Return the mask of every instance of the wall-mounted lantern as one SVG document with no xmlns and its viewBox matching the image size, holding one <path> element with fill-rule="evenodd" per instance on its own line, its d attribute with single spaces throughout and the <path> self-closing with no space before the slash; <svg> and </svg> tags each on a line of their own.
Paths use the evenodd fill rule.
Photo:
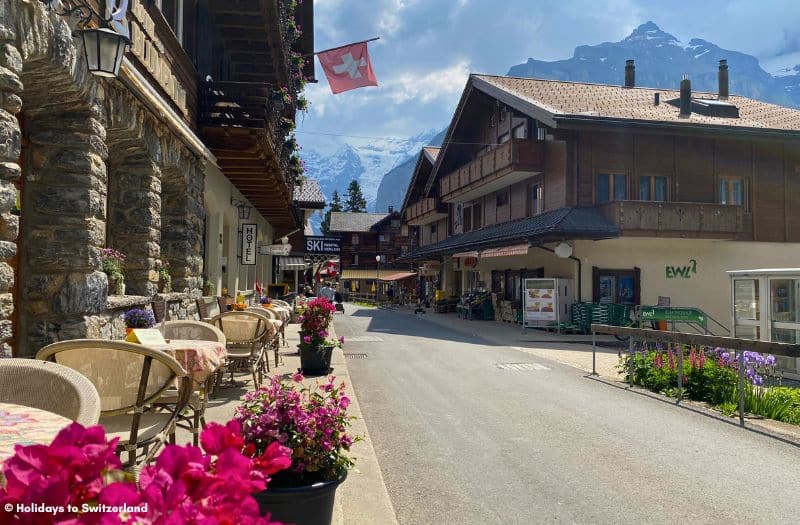
<svg viewBox="0 0 800 525">
<path fill-rule="evenodd" d="M 238 215 L 239 219 L 244 220 L 249 219 L 251 207 L 245 200 L 238 200 L 231 198 L 231 205 L 236 207 L 238 210 Z"/>
<path fill-rule="evenodd" d="M 81 36 L 84 46 L 84 54 L 88 70 L 93 74 L 101 77 L 114 78 L 118 77 L 126 49 L 131 43 L 129 32 L 125 19 L 129 0 L 109 0 L 109 8 L 110 16 L 106 18 L 97 13 L 87 0 L 39 0 L 50 9 L 59 15 L 76 19 L 81 29 L 77 31 Z"/>
</svg>

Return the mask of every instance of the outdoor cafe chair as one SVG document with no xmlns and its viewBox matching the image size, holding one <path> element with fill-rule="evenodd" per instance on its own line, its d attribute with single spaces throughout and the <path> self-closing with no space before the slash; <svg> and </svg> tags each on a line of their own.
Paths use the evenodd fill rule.
<svg viewBox="0 0 800 525">
<path fill-rule="evenodd" d="M 30 407 L 51 412 L 86 426 L 96 425 L 100 416 L 101 404 L 100 396 L 90 380 L 75 370 L 52 362 L 40 361 L 33 359 L 8 358 L 0 360 L 0 403 L 8 403 Z"/>
<path fill-rule="evenodd" d="M 154 301 L 150 304 L 152 309 L 156 323 L 160 323 L 168 319 L 168 306 L 166 301 Z"/>
<path fill-rule="evenodd" d="M 287 302 L 282 300 L 276 299 L 272 299 L 272 303 L 276 305 L 291 309 L 291 305 Z"/>
<path fill-rule="evenodd" d="M 279 366 L 280 353 L 279 355 L 281 334 L 284 326 L 284 322 L 277 318 L 276 313 L 270 309 L 259 307 L 248 307 L 245 311 L 253 313 L 262 317 L 269 323 L 272 328 L 265 338 L 265 350 L 269 347 L 274 351 L 275 367 Z M 266 371 L 269 372 L 269 359 L 265 357 Z"/>
<path fill-rule="evenodd" d="M 256 390 L 260 387 L 263 376 L 262 368 L 263 350 L 267 335 L 270 331 L 270 323 L 262 316 L 246 311 L 231 311 L 221 313 L 211 319 L 210 323 L 221 330 L 226 338 L 226 345 L 228 352 L 229 369 L 231 373 L 231 381 L 233 381 L 233 371 L 238 368 L 246 368 L 251 372 Z"/>
<path fill-rule="evenodd" d="M 196 305 L 200 321 L 207 322 L 211 317 L 208 310 L 208 305 L 203 298 L 199 298 L 201 299 L 196 299 Z"/>
<path fill-rule="evenodd" d="M 194 388 L 189 399 L 187 406 L 191 416 L 180 415 L 178 425 L 181 426 L 186 425 L 193 435 L 193 445 L 198 446 L 200 429 L 206 427 L 205 414 L 208 403 L 208 398 L 213 395 L 216 380 L 224 371 L 226 365 L 224 363 L 219 369 L 201 384 L 199 388 Z M 188 320 L 176 320 L 164 322 L 164 337 L 169 340 L 181 340 L 212 341 L 225 345 L 226 341 L 225 335 L 217 328 L 210 324 L 203 322 Z M 160 406 L 173 406 L 178 400 L 178 389 L 169 389 L 156 403 Z"/>
<path fill-rule="evenodd" d="M 174 431 L 178 416 L 186 405 L 192 389 L 190 377 L 180 364 L 172 357 L 164 352 L 141 345 L 119 341 L 91 339 L 79 339 L 54 343 L 43 348 L 37 353 L 36 358 L 43 361 L 52 361 L 70 368 L 82 374 L 90 380 L 99 394 L 101 411 L 99 423 L 103 425 L 109 438 L 120 437 L 116 452 L 120 456 L 125 453 L 124 461 L 129 469 L 152 460 Z M 171 411 L 158 411 L 152 406 L 176 381 L 178 385 L 178 399 Z"/>
</svg>

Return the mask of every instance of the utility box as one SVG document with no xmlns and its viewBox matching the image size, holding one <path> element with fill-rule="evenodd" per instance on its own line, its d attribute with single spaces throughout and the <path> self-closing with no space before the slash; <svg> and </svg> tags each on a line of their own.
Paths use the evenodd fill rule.
<svg viewBox="0 0 800 525">
<path fill-rule="evenodd" d="M 560 326 L 570 321 L 570 308 L 575 300 L 574 282 L 570 279 L 550 278 L 536 278 L 534 279 L 524 279 L 522 283 L 522 319 L 523 329 L 535 328 L 557 327 L 560 331 Z"/>
</svg>

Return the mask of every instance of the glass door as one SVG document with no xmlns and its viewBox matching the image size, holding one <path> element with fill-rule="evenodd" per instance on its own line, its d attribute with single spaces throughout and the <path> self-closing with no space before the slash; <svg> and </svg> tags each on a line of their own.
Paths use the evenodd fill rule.
<svg viewBox="0 0 800 525">
<path fill-rule="evenodd" d="M 733 284 L 734 316 L 734 337 L 744 338 L 757 340 L 760 339 L 760 292 L 758 279 L 735 279 Z"/>
<path fill-rule="evenodd" d="M 775 342 L 794 343 L 800 342 L 800 279 L 780 278 L 770 280 L 771 318 L 771 340 Z"/>
</svg>

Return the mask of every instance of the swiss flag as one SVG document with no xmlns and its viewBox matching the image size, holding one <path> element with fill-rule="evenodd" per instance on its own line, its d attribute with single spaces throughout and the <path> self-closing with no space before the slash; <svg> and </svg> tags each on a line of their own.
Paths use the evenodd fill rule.
<svg viewBox="0 0 800 525">
<path fill-rule="evenodd" d="M 377 86 L 378 83 L 371 64 L 366 42 L 355 44 L 334 49 L 317 54 L 327 78 L 332 91 L 335 94 L 354 89 L 367 86 Z"/>
</svg>

